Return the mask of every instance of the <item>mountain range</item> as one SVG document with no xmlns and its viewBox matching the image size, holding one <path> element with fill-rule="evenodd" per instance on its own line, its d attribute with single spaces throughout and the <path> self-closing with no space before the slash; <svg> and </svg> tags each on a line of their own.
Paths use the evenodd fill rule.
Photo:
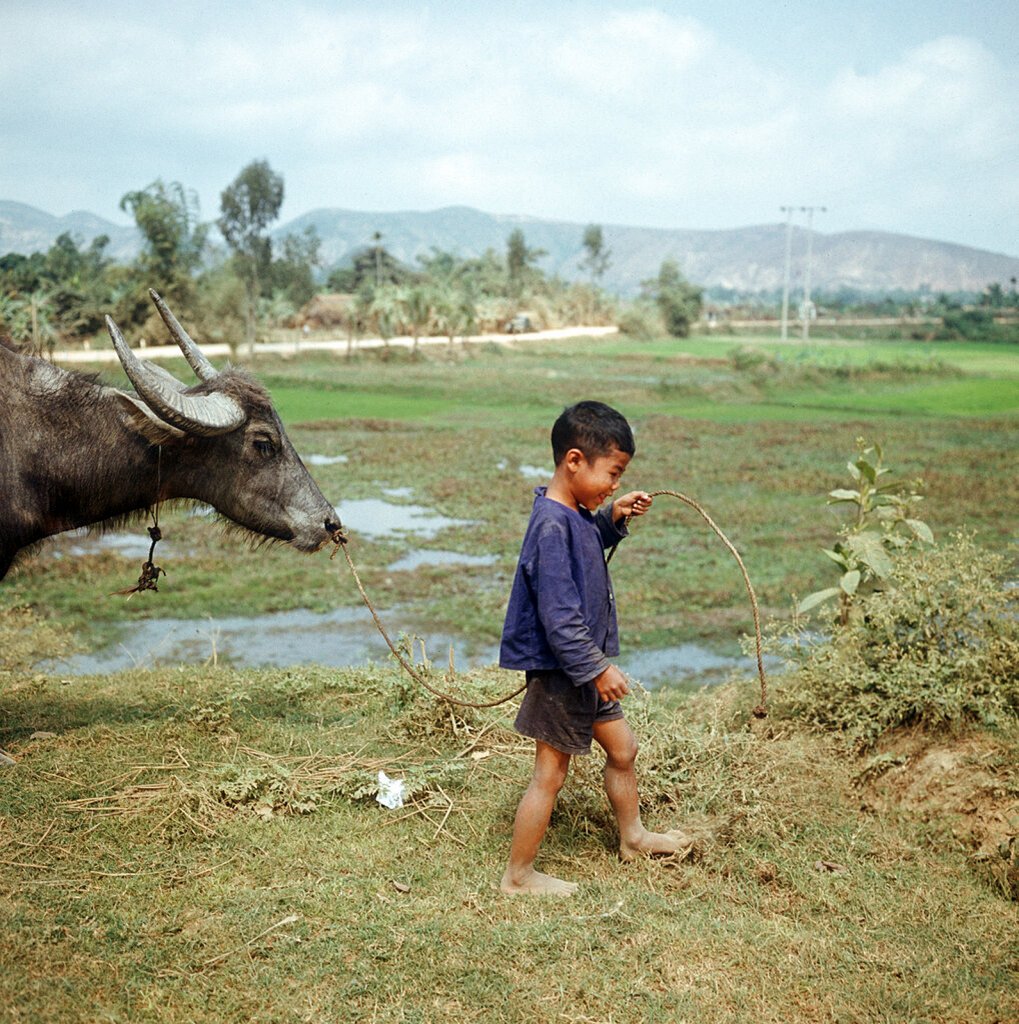
<svg viewBox="0 0 1019 1024">
<path fill-rule="evenodd" d="M 520 228 L 529 248 L 544 250 L 539 266 L 568 280 L 584 278 L 579 266 L 583 256 L 584 224 L 487 213 L 460 205 L 427 212 L 362 212 L 331 208 L 311 210 L 271 232 L 277 238 L 313 227 L 320 238 L 323 267 L 327 270 L 347 262 L 381 233 L 381 243 L 392 255 L 413 267 L 418 256 L 439 248 L 462 257 L 481 256 L 488 248 L 504 254 L 509 233 Z M 1019 273 L 1019 257 L 928 239 L 880 231 L 853 231 L 828 234 L 814 231 L 809 275 L 815 292 L 851 288 L 864 293 L 885 294 L 897 292 L 979 292 L 995 281 L 1010 290 Z M 783 287 L 787 227 L 782 223 L 721 230 L 686 230 L 602 224 L 604 242 L 611 260 L 600 284 L 622 295 L 635 295 L 643 281 L 656 275 L 663 260 L 673 258 L 689 281 L 706 288 L 727 289 L 742 293 L 777 292 Z M 69 232 L 83 246 L 102 233 L 110 237 L 107 253 L 116 260 L 128 260 L 138 253 L 142 241 L 136 229 L 115 224 L 93 214 L 80 211 L 57 217 L 24 204 L 0 200 L 0 254 L 45 251 L 62 232 Z M 793 227 L 790 236 L 790 283 L 794 292 L 801 287 L 806 270 L 808 233 L 802 227 Z"/>
</svg>

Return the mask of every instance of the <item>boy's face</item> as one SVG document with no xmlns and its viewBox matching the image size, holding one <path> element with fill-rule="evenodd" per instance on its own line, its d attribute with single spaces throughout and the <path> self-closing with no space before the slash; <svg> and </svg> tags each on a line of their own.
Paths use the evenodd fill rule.
<svg viewBox="0 0 1019 1024">
<path fill-rule="evenodd" d="M 577 449 L 571 449 L 566 458 L 571 471 L 570 480 L 570 489 L 577 504 L 593 512 L 616 492 L 631 456 L 614 447 L 607 453 L 590 460 Z"/>
</svg>

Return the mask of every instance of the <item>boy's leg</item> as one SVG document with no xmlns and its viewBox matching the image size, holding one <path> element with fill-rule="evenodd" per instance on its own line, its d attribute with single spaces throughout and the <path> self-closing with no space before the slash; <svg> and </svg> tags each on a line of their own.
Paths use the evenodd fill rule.
<svg viewBox="0 0 1019 1024">
<path fill-rule="evenodd" d="M 694 840 L 678 829 L 665 833 L 652 833 L 643 827 L 640 816 L 635 766 L 637 748 L 636 738 L 625 719 L 619 718 L 594 723 L 594 739 L 605 749 L 606 757 L 604 772 L 605 789 L 616 817 L 620 832 L 620 855 L 623 860 L 632 860 L 642 855 L 678 853 L 690 847 Z"/>
<path fill-rule="evenodd" d="M 568 771 L 570 756 L 539 740 L 536 744 L 535 768 L 531 781 L 521 800 L 516 813 L 510 856 L 500 886 L 503 892 L 540 894 L 571 895 L 578 885 L 536 871 L 533 865 L 548 825 L 556 797 L 564 782 Z"/>
</svg>

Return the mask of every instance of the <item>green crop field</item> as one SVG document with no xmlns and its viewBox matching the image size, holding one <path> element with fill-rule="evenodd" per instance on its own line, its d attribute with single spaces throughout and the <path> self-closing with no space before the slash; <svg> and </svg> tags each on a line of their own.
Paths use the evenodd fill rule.
<svg viewBox="0 0 1019 1024">
<path fill-rule="evenodd" d="M 585 396 L 607 401 L 624 411 L 638 431 L 638 454 L 627 475 L 627 486 L 679 490 L 700 501 L 743 551 L 764 603 L 775 614 L 826 581 L 827 563 L 819 549 L 838 524 L 837 514 L 824 506 L 825 493 L 845 480 L 844 466 L 859 435 L 884 444 L 896 479 L 925 478 L 928 516 L 936 533 L 972 525 L 988 544 L 1001 545 L 1014 538 L 1018 488 L 1014 457 L 1019 409 L 1019 357 L 1008 346 L 849 342 L 777 345 L 773 340 L 699 339 L 642 343 L 613 338 L 456 348 L 453 359 L 443 346 L 414 361 L 406 354 L 316 355 L 257 364 L 299 451 L 348 461 L 311 469 L 326 494 L 338 505 L 405 487 L 402 499 L 475 524 L 429 539 L 352 537 L 352 550 L 381 606 L 399 603 L 410 615 L 475 642 L 495 642 L 533 484 L 518 467 L 549 467 L 548 428 L 562 406 Z M 108 640 L 114 627 L 151 616 L 188 618 L 358 604 L 341 561 L 297 556 L 286 548 L 249 549 L 240 537 L 224 536 L 206 519 L 164 509 L 165 538 L 194 556 L 170 561 L 159 593 L 124 602 L 106 596 L 132 583 L 138 567 L 111 551 L 77 559 L 52 558 L 70 543 L 58 539 L 5 584 L 5 598 L 56 615 L 86 645 Z M 663 502 L 621 552 L 615 569 L 629 638 L 732 640 L 747 618 L 738 577 L 730 575 L 725 552 L 692 515 Z M 406 551 L 433 548 L 497 557 L 493 567 L 424 568 L 395 576 L 383 568 Z M 733 357 L 749 350 L 765 362 Z"/>
<path fill-rule="evenodd" d="M 721 686 L 690 697 L 679 685 L 629 697 L 626 712 L 642 742 L 639 766 L 647 825 L 689 827 L 700 837 L 692 858 L 620 864 L 596 758 L 577 759 L 543 850 L 543 867 L 582 884 L 568 902 L 506 898 L 497 892 L 516 802 L 529 776 L 532 751 L 512 730 L 513 704 L 479 712 L 435 702 L 380 652 L 371 668 L 232 667 L 209 646 L 183 665 L 80 677 L 42 671 L 33 662 L 69 648 L 93 649 L 156 617 L 191 620 L 360 605 L 344 560 L 255 545 L 182 508 L 162 511 L 166 574 L 157 593 L 110 597 L 136 580 L 139 562 L 109 549 L 73 556 L 73 539 L 54 538 L 0 585 L 0 747 L 17 763 L 0 768 L 0 1018 L 12 1021 L 295 1022 L 612 1022 L 992 1024 L 1019 1014 L 1019 903 L 972 829 L 1019 814 L 1019 733 L 1009 723 L 931 739 L 906 733 L 866 758 L 778 716 L 751 728 L 756 682 L 750 660 Z M 263 358 L 252 369 L 268 385 L 299 453 L 337 460 L 310 470 L 336 506 L 372 498 L 424 506 L 461 522 L 433 536 L 350 534 L 350 553 L 395 636 L 408 628 L 454 636 L 462 646 L 495 644 L 534 484 L 531 467 L 551 468 L 547 430 L 564 404 L 593 397 L 618 406 L 634 424 L 638 449 L 623 486 L 679 490 L 699 500 L 742 553 L 767 622 L 788 618 L 793 600 L 836 581 L 826 556 L 843 516 L 825 495 L 845 483 L 858 436 L 881 443 L 894 480 L 924 479 L 922 516 L 939 540 L 962 528 L 1015 562 L 1019 500 L 1019 351 L 1010 346 L 830 341 L 783 344 L 743 337 L 638 342 L 615 338 L 398 352 Z M 660 498 L 612 561 L 624 649 L 693 642 L 730 651 L 752 626 L 739 570 L 721 544 L 685 506 Z M 488 667 L 446 683 L 488 698 L 516 688 L 517 676 Z M 490 563 L 392 570 L 399 556 L 428 550 L 491 556 Z M 408 804 L 392 812 L 374 801 L 379 769 L 409 784 Z M 980 784 L 963 793 L 964 770 Z"/>
</svg>

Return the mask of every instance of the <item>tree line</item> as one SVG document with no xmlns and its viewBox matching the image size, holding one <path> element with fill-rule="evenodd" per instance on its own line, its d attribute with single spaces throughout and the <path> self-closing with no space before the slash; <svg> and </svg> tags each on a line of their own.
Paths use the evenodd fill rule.
<svg viewBox="0 0 1019 1024">
<path fill-rule="evenodd" d="M 321 259 L 321 241 L 313 227 L 275 240 L 269 234 L 284 202 L 284 179 L 263 159 L 250 162 L 222 192 L 216 221 L 202 221 L 196 193 L 177 182 L 157 181 L 121 197 L 120 208 L 133 217 L 142 240 L 141 252 L 131 263 L 116 262 L 108 255 L 109 237 L 100 235 L 85 246 L 66 232 L 45 252 L 0 255 L 0 337 L 33 352 L 51 351 L 59 343 L 87 343 L 104 329 L 104 315 L 109 314 L 135 338 L 160 338 L 161 331 L 146 295 L 151 286 L 206 340 L 227 342 L 236 355 L 248 351 L 274 327 L 306 324 L 344 328 L 350 338 L 371 333 L 387 339 L 399 334 L 457 336 L 486 330 L 619 322 L 637 335 L 686 334 L 701 312 L 702 290 L 685 281 L 676 262 L 667 260 L 635 301 L 625 303 L 603 290 L 602 279 L 612 260 L 599 224 L 584 230 L 579 268 L 585 279 L 569 282 L 540 268 L 545 251 L 529 246 L 521 228 L 511 231 L 504 249 L 466 258 L 434 247 L 411 267 L 392 256 L 379 232 L 346 263 L 326 273 Z M 326 291 L 334 301 L 317 302 Z"/>
</svg>

